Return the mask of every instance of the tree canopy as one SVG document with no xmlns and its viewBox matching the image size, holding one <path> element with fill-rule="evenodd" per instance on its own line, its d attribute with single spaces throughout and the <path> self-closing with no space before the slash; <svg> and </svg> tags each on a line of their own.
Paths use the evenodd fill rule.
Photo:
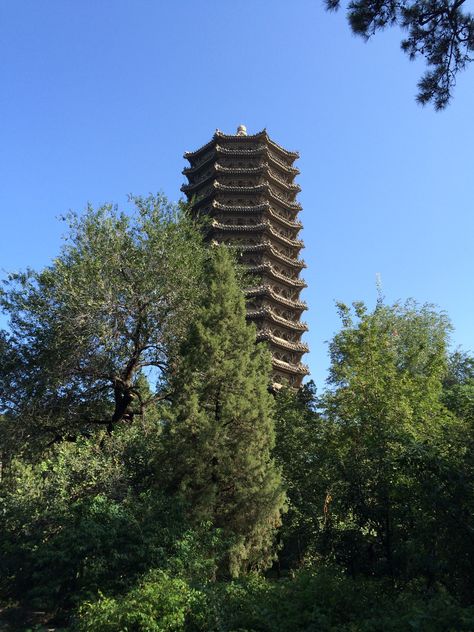
<svg viewBox="0 0 474 632">
<path fill-rule="evenodd" d="M 198 229 L 184 210 L 158 197 L 134 198 L 135 212 L 128 216 L 109 206 L 70 218 L 65 248 L 46 270 L 10 276 L 1 294 L 1 305 L 10 318 L 10 328 L 0 334 L 0 599 L 24 615 L 8 629 L 31 629 L 36 622 L 84 632 L 115 630 L 198 632 L 297 632 L 458 631 L 474 630 L 474 360 L 470 354 L 449 350 L 451 325 L 445 313 L 414 301 L 386 306 L 381 297 L 372 311 L 361 302 L 338 306 L 342 326 L 329 345 L 331 366 L 327 386 L 318 393 L 311 382 L 299 390 L 270 391 L 271 357 L 246 319 L 241 272 L 225 246 L 204 247 Z"/>
<path fill-rule="evenodd" d="M 431 102 L 437 110 L 445 108 L 451 100 L 458 73 L 466 68 L 473 58 L 474 46 L 474 17 L 465 8 L 467 0 L 351 0 L 347 7 L 347 17 L 353 32 L 367 40 L 377 32 L 397 25 L 407 34 L 401 43 L 402 50 L 413 60 L 419 57 L 423 57 L 428 67 L 418 84 L 417 101 L 423 105 Z M 324 0 L 328 10 L 336 10 L 340 8 L 341 0 Z"/>
<path fill-rule="evenodd" d="M 202 268 L 206 254 L 197 225 L 188 218 L 185 209 L 169 203 L 162 197 L 132 198 L 134 213 L 127 214 L 110 205 L 95 210 L 90 206 L 82 217 L 73 214 L 65 218 L 70 228 L 61 254 L 42 272 L 31 271 L 10 275 L 0 295 L 0 304 L 10 320 L 10 330 L 2 333 L 0 340 L 0 409 L 12 423 L 19 436 L 29 441 L 36 435 L 46 442 L 80 432 L 89 432 L 98 425 L 106 425 L 110 431 L 116 423 L 142 413 L 160 397 L 160 389 L 147 387 L 145 373 L 151 370 L 155 380 L 173 370 L 178 348 L 203 291 Z"/>
</svg>

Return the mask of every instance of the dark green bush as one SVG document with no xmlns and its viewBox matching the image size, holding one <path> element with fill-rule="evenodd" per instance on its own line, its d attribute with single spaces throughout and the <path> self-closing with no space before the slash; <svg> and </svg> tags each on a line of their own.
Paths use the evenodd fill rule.
<svg viewBox="0 0 474 632">
<path fill-rule="evenodd" d="M 378 580 L 353 580 L 332 569 L 322 569 L 318 572 L 300 572 L 295 577 L 272 581 L 257 575 L 250 575 L 243 579 L 226 582 L 208 583 L 196 588 L 189 582 L 159 571 L 149 574 L 131 591 L 118 598 L 102 596 L 94 603 L 87 602 L 79 610 L 77 629 L 81 632 L 98 632 L 121 631 L 152 632 L 166 630 L 193 632 L 466 632 L 474 630 L 474 608 L 461 608 L 447 593 L 424 594 L 417 588 L 398 590 Z"/>
<path fill-rule="evenodd" d="M 160 492 L 158 482 L 153 479 L 153 459 L 159 454 L 153 434 L 145 435 L 137 447 L 137 430 L 124 429 L 110 437 L 105 437 L 100 447 L 97 438 L 57 446 L 46 459 L 34 465 L 19 461 L 14 464 L 11 479 L 0 495 L 0 590 L 6 598 L 19 600 L 33 607 L 47 610 L 68 609 L 84 599 L 95 597 L 99 589 L 107 593 L 124 590 L 149 569 L 165 567 L 173 559 L 173 572 L 192 572 L 198 575 L 213 573 L 213 560 L 198 555 L 199 537 L 190 531 L 184 515 L 184 508 L 177 495 L 171 499 Z M 213 534 L 203 530 L 208 546 L 214 548 Z M 200 563 L 193 564 L 199 556 Z"/>
</svg>

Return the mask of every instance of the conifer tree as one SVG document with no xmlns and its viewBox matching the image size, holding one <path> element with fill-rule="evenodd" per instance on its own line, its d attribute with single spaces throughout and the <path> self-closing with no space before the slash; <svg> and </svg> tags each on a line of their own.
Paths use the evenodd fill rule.
<svg viewBox="0 0 474 632">
<path fill-rule="evenodd" d="M 205 300 L 190 329 L 189 335 L 182 349 L 181 365 L 174 386 L 176 395 L 173 410 L 173 418 L 168 427 L 169 452 L 172 456 L 173 480 L 188 501 L 192 518 L 198 522 L 209 521 L 220 528 L 228 543 L 223 572 L 236 576 L 248 570 L 268 567 L 273 558 L 275 529 L 280 525 L 280 516 L 285 503 L 280 474 L 271 455 L 274 444 L 273 399 L 268 390 L 270 375 L 270 355 L 264 346 L 255 344 L 255 327 L 246 323 L 244 297 L 238 284 L 232 260 L 226 248 L 220 245 L 214 249 L 208 262 L 207 275 L 208 290 Z"/>
</svg>

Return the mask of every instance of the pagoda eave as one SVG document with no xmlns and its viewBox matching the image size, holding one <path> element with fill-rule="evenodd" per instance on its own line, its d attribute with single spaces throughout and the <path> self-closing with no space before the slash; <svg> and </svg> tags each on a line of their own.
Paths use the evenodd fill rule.
<svg viewBox="0 0 474 632">
<path fill-rule="evenodd" d="M 214 219 L 212 226 L 217 231 L 221 231 L 225 233 L 230 233 L 255 232 L 264 233 L 287 246 L 291 247 L 296 254 L 305 246 L 302 240 L 295 239 L 291 239 L 283 235 L 272 229 L 271 225 L 266 221 L 250 225 L 228 224 L 223 224 Z M 303 261 L 301 268 L 306 267 Z"/>
<path fill-rule="evenodd" d="M 289 228 L 299 230 L 302 228 L 302 223 L 298 220 L 290 220 L 277 213 L 271 206 L 268 201 L 256 205 L 242 206 L 234 206 L 223 204 L 215 200 L 214 200 L 212 205 L 214 209 L 220 210 L 226 213 L 253 213 L 263 211 L 267 211 L 272 218 L 276 221 Z"/>
<path fill-rule="evenodd" d="M 307 365 L 300 363 L 296 365 L 288 363 L 284 361 L 273 358 L 272 363 L 273 367 L 277 368 L 285 372 L 299 375 L 304 376 L 309 374 L 309 369 Z"/>
<path fill-rule="evenodd" d="M 298 211 L 302 210 L 301 205 L 297 202 L 292 202 L 283 198 L 277 194 L 268 186 L 268 193 L 269 197 L 275 201 L 287 210 L 294 211 Z"/>
<path fill-rule="evenodd" d="M 273 290 L 268 284 L 263 284 L 252 288 L 247 288 L 245 291 L 246 297 L 251 298 L 261 296 L 266 297 L 270 300 L 300 312 L 307 310 L 308 308 L 307 304 L 303 301 L 290 299 L 275 292 Z"/>
<path fill-rule="evenodd" d="M 254 140 L 258 140 L 262 141 L 286 159 L 293 161 L 299 158 L 299 153 L 295 151 L 290 151 L 285 149 L 274 141 L 270 139 L 265 129 L 253 135 L 248 135 L 246 134 L 241 136 L 225 134 L 219 130 L 216 130 L 211 140 L 194 151 L 186 151 L 183 156 L 187 159 L 193 158 L 198 156 L 216 144 L 218 140 L 229 141 L 237 146 L 240 143 L 244 144 Z"/>
<path fill-rule="evenodd" d="M 304 281 L 297 279 L 292 278 L 282 274 L 275 270 L 271 264 L 267 263 L 257 265 L 248 267 L 248 271 L 257 274 L 266 275 L 273 280 L 278 281 L 283 284 L 289 287 L 296 287 L 300 289 L 307 287 L 307 285 Z"/>
<path fill-rule="evenodd" d="M 309 346 L 305 343 L 295 343 L 281 338 L 276 336 L 270 331 L 264 330 L 257 331 L 257 341 L 267 341 L 272 343 L 276 346 L 282 349 L 285 349 L 301 353 L 301 354 L 305 353 L 309 351 Z"/>
<path fill-rule="evenodd" d="M 247 309 L 247 318 L 253 321 L 260 320 L 264 321 L 267 320 L 271 323 L 278 325 L 292 331 L 296 331 L 303 332 L 308 331 L 308 327 L 307 323 L 297 320 L 288 320 L 276 314 L 271 308 L 265 307 L 258 309 Z"/>
<path fill-rule="evenodd" d="M 216 145 L 215 149 L 217 153 L 225 156 L 242 157 L 253 157 L 265 154 L 266 158 L 272 162 L 277 168 L 281 168 L 286 173 L 295 176 L 301 173 L 299 169 L 291 165 L 289 165 L 280 160 L 273 154 L 269 152 L 269 148 L 265 145 L 261 145 L 251 149 L 232 149 L 218 145 Z"/>
<path fill-rule="evenodd" d="M 265 128 L 262 131 L 252 135 L 248 135 L 246 134 L 241 136 L 229 135 L 225 134 L 218 129 L 213 137 L 233 142 L 243 142 L 255 139 L 262 140 L 283 156 L 292 160 L 293 161 L 299 158 L 299 153 L 295 151 L 290 151 L 285 149 L 270 138 Z"/>
<path fill-rule="evenodd" d="M 287 257 L 272 247 L 271 243 L 265 242 L 254 245 L 235 245 L 234 247 L 244 253 L 258 252 L 262 252 L 264 253 L 278 262 L 288 266 L 296 270 L 300 270 L 306 268 L 306 264 L 303 260 L 293 259 Z"/>
</svg>

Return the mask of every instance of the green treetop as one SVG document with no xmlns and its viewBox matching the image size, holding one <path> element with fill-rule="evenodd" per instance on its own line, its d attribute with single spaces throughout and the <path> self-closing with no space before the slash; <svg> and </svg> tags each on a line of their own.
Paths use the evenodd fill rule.
<svg viewBox="0 0 474 632">
<path fill-rule="evenodd" d="M 135 212 L 126 214 L 109 205 L 96 210 L 89 208 L 83 216 L 69 216 L 69 231 L 61 254 L 43 271 L 11 275 L 0 294 L 0 305 L 10 319 L 10 330 L 0 335 L 0 413 L 5 413 L 24 440 L 30 443 L 33 435 L 41 437 L 42 444 L 106 425 L 110 431 L 120 421 L 131 421 L 136 414 L 142 414 L 159 396 L 158 390 L 143 389 L 143 372 L 153 371 L 157 376 L 172 370 L 178 348 L 202 292 L 202 265 L 206 250 L 202 243 L 198 228 L 181 208 L 168 203 L 163 197 L 133 198 Z"/>
<path fill-rule="evenodd" d="M 449 543 L 448 530 L 451 520 L 448 507 L 452 500 L 447 482 L 457 467 L 459 423 L 443 404 L 443 379 L 446 373 L 449 320 L 429 306 L 418 307 L 413 301 L 402 305 L 386 306 L 381 304 L 370 314 L 361 303 L 354 304 L 355 320 L 347 307 L 340 305 L 343 327 L 330 344 L 331 364 L 329 383 L 333 386 L 320 401 L 327 431 L 325 437 L 326 453 L 323 475 L 326 479 L 325 509 L 321 522 L 322 534 L 327 546 L 326 553 L 347 564 L 352 573 L 365 572 L 404 576 L 422 575 L 431 582 L 438 573 L 436 558 L 441 560 Z"/>
</svg>

